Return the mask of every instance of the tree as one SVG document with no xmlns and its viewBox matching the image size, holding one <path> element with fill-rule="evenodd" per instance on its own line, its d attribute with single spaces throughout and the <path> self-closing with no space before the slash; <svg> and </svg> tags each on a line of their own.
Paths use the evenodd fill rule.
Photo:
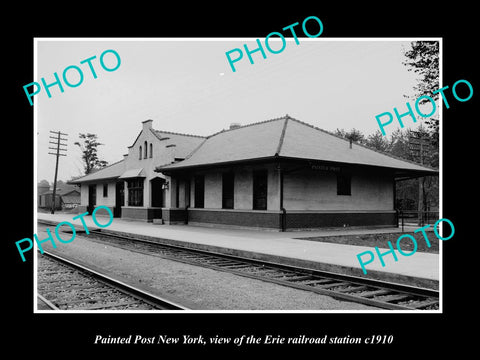
<svg viewBox="0 0 480 360">
<path fill-rule="evenodd" d="M 438 93 L 434 94 L 432 93 L 439 88 L 439 41 L 415 41 L 411 43 L 411 48 L 403 54 L 408 59 L 403 64 L 407 66 L 409 71 L 413 71 L 421 76 L 418 83 L 414 88 L 416 91 L 416 98 L 425 95 L 431 96 L 434 100 L 438 100 Z M 426 120 L 425 121 L 432 132 L 434 141 L 438 142 L 439 120 L 437 117 L 433 117 Z M 430 101 L 427 99 L 422 99 L 421 104 Z"/>
<path fill-rule="evenodd" d="M 76 187 L 75 185 L 67 184 L 69 183 L 61 180 L 57 180 L 56 186 L 57 192 L 58 195 L 58 191 L 65 192 L 76 189 Z"/>
<path fill-rule="evenodd" d="M 385 136 L 384 137 L 380 130 L 378 130 L 374 133 L 369 135 L 366 139 L 365 144 L 369 147 L 379 151 L 384 152 L 388 151 L 389 147 L 389 143 Z"/>
<path fill-rule="evenodd" d="M 389 144 L 389 153 L 397 157 L 413 161 L 412 155 L 409 149 L 409 141 L 408 130 L 401 131 L 401 129 L 397 129 L 391 133 Z"/>
<path fill-rule="evenodd" d="M 46 180 L 41 180 L 41 181 L 37 183 L 37 194 L 40 195 L 46 192 L 50 189 L 50 185 L 48 181 Z"/>
<path fill-rule="evenodd" d="M 43 187 L 48 187 L 49 189 L 50 185 L 49 182 L 46 180 L 45 179 L 41 180 L 38 184 L 38 186 Z"/>
<path fill-rule="evenodd" d="M 343 129 L 338 129 L 338 127 L 335 131 L 335 135 L 340 136 L 344 138 L 358 143 L 363 144 L 365 140 L 365 138 L 361 131 L 358 130 L 354 128 L 349 131 L 347 131 Z"/>
<path fill-rule="evenodd" d="M 78 145 L 82 152 L 82 159 L 84 162 L 85 176 L 95 170 L 100 169 L 108 165 L 108 162 L 99 159 L 97 152 L 97 147 L 104 144 L 98 142 L 96 134 L 89 133 L 85 134 L 80 133 L 79 137 L 83 142 L 76 142 L 73 144 Z"/>
<path fill-rule="evenodd" d="M 359 142 L 368 147 L 413 162 L 432 167 L 438 167 L 438 145 L 433 145 L 433 133 L 421 125 L 416 130 L 406 129 L 397 129 L 391 133 L 390 138 L 384 137 L 379 129 L 373 134 L 365 136 L 359 131 L 355 129 L 348 130 L 336 128 L 335 134 L 347 139 L 352 138 L 352 140 Z M 422 211 L 428 211 L 438 208 L 438 198 L 439 194 L 438 177 L 434 176 L 423 177 L 399 181 L 396 182 L 396 201 L 395 208 L 399 210 L 411 210 L 416 211 L 419 207 L 419 201 L 420 199 Z M 419 146 L 415 144 L 415 138 L 423 138 L 421 158 Z"/>
<path fill-rule="evenodd" d="M 411 155 L 416 162 L 425 165 L 432 167 L 438 167 L 438 147 L 433 145 L 432 134 L 420 124 L 416 131 L 410 130 L 408 131 L 409 139 L 409 143 Z M 438 177 L 426 176 L 418 179 L 419 198 L 418 201 L 418 211 L 429 211 L 431 207 L 438 207 Z M 423 223 L 423 215 L 419 213 L 419 224 Z"/>
</svg>

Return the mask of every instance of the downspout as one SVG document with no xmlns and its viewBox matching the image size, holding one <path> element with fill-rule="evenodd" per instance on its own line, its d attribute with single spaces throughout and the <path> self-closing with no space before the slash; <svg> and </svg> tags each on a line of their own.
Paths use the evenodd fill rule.
<svg viewBox="0 0 480 360">
<path fill-rule="evenodd" d="M 286 230 L 286 210 L 283 205 L 284 181 L 284 175 L 282 170 L 279 163 L 278 163 L 277 168 L 280 182 L 279 197 L 279 206 L 281 211 L 280 218 L 280 226 L 281 232 L 285 232 Z"/>
<path fill-rule="evenodd" d="M 185 176 L 185 206 L 185 224 L 188 224 L 189 218 L 189 209 L 191 201 L 190 196 L 191 198 L 191 193 L 190 184 L 191 184 L 189 176 Z"/>
<path fill-rule="evenodd" d="M 396 180 L 394 175 L 393 178 L 393 207 L 396 212 L 395 220 L 396 224 L 396 227 L 399 227 L 399 211 L 396 205 Z M 403 227 L 402 230 L 403 232 Z"/>
</svg>

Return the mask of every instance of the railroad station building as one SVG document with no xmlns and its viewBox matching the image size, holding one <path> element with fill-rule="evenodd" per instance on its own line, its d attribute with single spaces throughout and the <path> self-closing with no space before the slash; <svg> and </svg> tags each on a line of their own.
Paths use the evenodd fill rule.
<svg viewBox="0 0 480 360">
<path fill-rule="evenodd" d="M 395 193 L 395 180 L 425 176 L 438 175 L 438 171 L 367 148 L 287 116 L 243 126 L 236 125 L 207 137 L 164 132 L 152 129 L 152 120 L 144 121 L 142 130 L 122 160 L 105 168 L 70 182 L 81 186 L 81 204 L 79 211 L 92 211 L 95 205 L 108 205 L 115 216 L 167 224 L 186 224 L 274 229 L 280 231 L 313 228 L 355 226 L 396 226 Z"/>
<path fill-rule="evenodd" d="M 205 137 L 154 130 L 152 126 L 153 120 L 142 121 L 142 129 L 128 150 L 123 159 L 97 171 L 71 181 L 68 183 L 79 185 L 81 190 L 81 203 L 78 207 L 80 213 L 87 211 L 91 214 L 95 207 L 100 205 L 107 206 L 116 217 L 135 220 L 151 221 L 162 218 L 162 209 L 165 205 L 165 201 L 168 188 L 164 175 L 153 170 L 160 164 L 170 163 L 183 160 L 190 153 L 203 141 Z"/>
</svg>

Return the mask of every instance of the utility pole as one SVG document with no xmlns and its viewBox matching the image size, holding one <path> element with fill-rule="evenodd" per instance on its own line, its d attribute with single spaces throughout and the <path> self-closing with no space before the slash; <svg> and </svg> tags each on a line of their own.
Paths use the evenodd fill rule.
<svg viewBox="0 0 480 360">
<path fill-rule="evenodd" d="M 416 154 L 418 152 L 419 161 L 421 165 L 424 165 L 424 152 L 429 150 L 430 140 L 427 134 L 415 131 L 411 131 L 417 136 L 409 136 L 409 147 L 412 152 Z M 422 227 L 424 218 L 423 216 L 424 206 L 424 178 L 422 179 L 419 178 L 418 207 L 418 225 Z"/>
<path fill-rule="evenodd" d="M 56 136 L 48 136 L 52 139 L 56 139 L 56 142 L 49 141 L 50 144 L 52 144 L 56 145 L 56 148 L 52 147 L 49 147 L 49 149 L 56 150 L 56 153 L 49 152 L 50 155 L 55 155 L 56 157 L 56 163 L 54 180 L 53 197 L 51 210 L 51 214 L 54 214 L 55 209 L 56 197 L 56 189 L 58 169 L 59 160 L 59 156 L 66 156 L 66 154 L 62 154 L 61 151 L 65 151 L 68 149 L 59 147 L 61 146 L 65 146 L 66 148 L 67 144 L 65 143 L 61 143 L 61 141 L 67 141 L 67 139 L 66 138 L 62 138 L 61 135 L 68 136 L 68 134 L 62 133 L 60 131 L 54 132 L 55 131 L 50 131 L 51 134 L 56 134 Z"/>
</svg>

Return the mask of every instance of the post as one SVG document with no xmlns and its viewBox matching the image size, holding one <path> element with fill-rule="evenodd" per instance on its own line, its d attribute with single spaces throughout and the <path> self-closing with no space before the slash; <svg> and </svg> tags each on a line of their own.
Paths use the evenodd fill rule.
<svg viewBox="0 0 480 360">
<path fill-rule="evenodd" d="M 58 134 L 57 150 L 56 155 L 56 159 L 55 174 L 54 179 L 53 198 L 51 212 L 51 214 L 54 214 L 55 211 L 56 195 L 57 176 L 58 172 L 59 154 L 60 135 L 60 131 Z"/>
<path fill-rule="evenodd" d="M 285 232 L 286 230 L 286 210 L 283 205 L 284 179 L 284 174 L 282 170 L 281 166 L 278 162 L 277 164 L 277 168 L 279 185 L 279 208 L 281 212 L 280 217 L 280 228 L 281 232 Z"/>
<path fill-rule="evenodd" d="M 60 131 L 56 132 L 50 131 L 50 133 L 57 134 L 57 137 L 54 137 L 50 136 L 50 138 L 58 140 L 55 142 L 57 143 L 50 141 L 49 143 L 57 145 L 56 149 L 51 147 L 48 148 L 51 149 L 56 150 L 56 153 L 48 153 L 56 156 L 56 162 L 54 180 L 53 195 L 53 199 L 51 209 L 51 214 L 54 214 L 55 210 L 56 196 L 56 192 L 57 178 L 58 172 L 59 156 L 67 156 L 64 154 L 60 153 L 60 151 L 66 151 L 66 148 L 60 148 L 60 145 L 65 146 L 67 145 L 63 143 L 61 143 L 61 140 L 66 140 L 64 141 L 68 140 L 64 138 L 61 138 L 61 135 L 69 135 L 67 134 L 61 133 Z"/>
<path fill-rule="evenodd" d="M 418 191 L 419 191 L 418 202 L 418 224 L 419 226 L 423 226 L 423 177 L 419 177 L 421 178 L 418 178 L 419 182 Z M 420 145 L 420 163 L 423 167 L 423 138 L 421 138 Z"/>
<path fill-rule="evenodd" d="M 417 131 L 411 131 L 417 136 L 410 136 L 409 141 L 409 150 L 415 152 L 419 152 L 418 158 L 421 165 L 424 166 L 424 150 L 429 149 L 429 139 L 427 135 L 421 132 Z M 424 210 L 423 206 L 424 200 L 424 191 L 423 187 L 424 183 L 424 177 L 418 179 L 418 202 L 417 206 L 418 216 L 418 225 L 423 227 L 424 219 Z"/>
<path fill-rule="evenodd" d="M 402 234 L 404 231 L 404 215 L 402 210 L 400 213 L 401 214 L 402 224 Z"/>
</svg>

